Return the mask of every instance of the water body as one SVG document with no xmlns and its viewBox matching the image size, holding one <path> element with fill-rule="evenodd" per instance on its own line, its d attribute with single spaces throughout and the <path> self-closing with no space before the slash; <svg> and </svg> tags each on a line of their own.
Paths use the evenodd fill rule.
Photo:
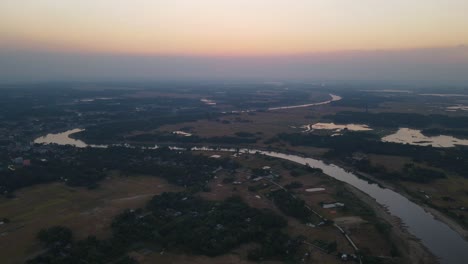
<svg viewBox="0 0 468 264">
<path fill-rule="evenodd" d="M 450 112 L 459 111 L 468 111 L 468 105 L 458 105 L 454 106 L 446 107 L 446 111 L 452 111 Z"/>
<path fill-rule="evenodd" d="M 117 98 L 107 97 L 98 97 L 96 98 L 88 98 L 76 100 L 76 102 L 80 102 L 84 103 L 93 102 L 99 100 L 112 100 Z"/>
<path fill-rule="evenodd" d="M 291 105 L 289 106 L 275 107 L 265 109 L 268 111 L 280 110 L 289 109 L 301 108 L 315 106 L 323 105 L 328 104 L 332 102 L 341 100 L 343 98 L 341 97 L 333 94 L 329 94 L 331 98 L 331 99 L 326 101 L 315 103 L 296 105 Z M 256 112 L 260 110 L 258 109 L 251 109 L 249 110 L 237 110 L 226 112 L 221 112 L 224 113 L 245 113 Z"/>
<path fill-rule="evenodd" d="M 420 94 L 420 95 L 425 96 L 429 96 L 446 97 L 468 97 L 468 94 Z"/>
<path fill-rule="evenodd" d="M 411 91 L 407 90 L 403 90 L 387 89 L 384 89 L 380 90 L 359 90 L 365 92 L 382 93 L 414 93 Z"/>
<path fill-rule="evenodd" d="M 108 146 L 106 145 L 98 145 L 88 144 L 81 140 L 74 139 L 69 137 L 72 134 L 84 131 L 84 129 L 75 128 L 75 129 L 70 130 L 60 133 L 52 134 L 48 134 L 45 136 L 40 137 L 34 140 L 34 143 L 41 144 L 52 144 L 65 145 L 69 145 L 80 148 L 91 147 L 105 148 Z"/>
<path fill-rule="evenodd" d="M 289 109 L 300 108 L 308 107 L 313 106 L 317 106 L 332 103 L 330 102 L 338 101 L 342 99 L 342 97 L 333 94 L 329 94 L 331 97 L 331 99 L 326 101 L 316 103 L 297 105 L 288 106 L 278 107 L 267 108 L 268 111 L 277 110 Z"/>
<path fill-rule="evenodd" d="M 456 138 L 451 136 L 442 135 L 438 136 L 426 136 L 422 134 L 420 130 L 416 130 L 407 128 L 401 128 L 395 133 L 382 138 L 382 142 L 390 142 L 423 146 L 428 146 L 439 147 L 443 148 L 454 147 L 457 145 L 468 145 L 468 140 Z"/>
<path fill-rule="evenodd" d="M 214 105 L 218 104 L 214 101 L 209 99 L 204 98 L 199 100 L 207 105 Z"/>
<path fill-rule="evenodd" d="M 426 211 L 418 205 L 412 202 L 403 196 L 389 189 L 383 188 L 378 185 L 361 179 L 352 173 L 348 172 L 344 169 L 332 164 L 327 164 L 320 160 L 276 152 L 256 150 L 254 149 L 241 149 L 240 151 L 246 153 L 257 153 L 322 169 L 324 173 L 336 179 L 349 184 L 364 192 L 375 199 L 380 204 L 387 208 L 391 214 L 400 218 L 411 234 L 420 239 L 423 244 L 435 255 L 440 258 L 441 263 L 446 264 L 464 264 L 468 263 L 468 242 L 464 240 L 461 236 L 444 223 L 434 218 L 434 216 Z M 70 142 L 63 137 L 82 130 L 76 129 L 57 134 L 50 134 L 35 140 L 36 143 L 51 144 L 49 143 L 74 145 L 77 141 L 72 138 Z M 207 150 L 215 150 L 207 148 L 192 148 L 192 151 Z M 234 149 L 215 149 L 219 151 L 234 152 Z M 82 143 L 87 144 L 80 140 L 81 144 L 75 146 L 83 147 Z"/>
<path fill-rule="evenodd" d="M 301 127 L 306 129 L 305 132 L 307 132 L 311 131 L 315 129 L 320 130 L 326 130 L 341 131 L 345 129 L 347 130 L 354 131 L 368 131 L 372 130 L 369 126 L 361 124 L 352 124 L 340 125 L 332 123 L 314 123 L 316 124 L 311 124 Z"/>
<path fill-rule="evenodd" d="M 173 131 L 172 133 L 174 134 L 183 136 L 187 137 L 192 136 L 192 135 L 193 134 L 182 131 Z"/>
</svg>

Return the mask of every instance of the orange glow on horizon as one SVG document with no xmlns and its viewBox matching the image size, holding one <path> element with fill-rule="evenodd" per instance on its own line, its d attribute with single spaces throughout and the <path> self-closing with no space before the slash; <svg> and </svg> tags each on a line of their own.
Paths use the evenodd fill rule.
<svg viewBox="0 0 468 264">
<path fill-rule="evenodd" d="M 436 3 L 420 0 L 411 1 L 395 0 L 391 4 L 378 1 L 364 0 L 358 4 L 353 1 L 327 0 L 310 1 L 300 0 L 294 2 L 283 0 L 240 0 L 236 1 L 206 0 L 193 1 L 185 0 L 160 1 L 138 0 L 133 1 L 85 0 L 75 3 L 50 0 L 38 0 L 31 3 L 9 0 L 0 3 L 0 47 L 23 47 L 47 50 L 146 55 L 229 56 L 255 56 L 303 54 L 349 50 L 372 50 L 381 49 L 390 50 L 432 47 L 454 46 L 468 42 L 468 18 L 465 13 L 468 8 L 468 1 L 454 0 L 441 1 Z"/>
</svg>

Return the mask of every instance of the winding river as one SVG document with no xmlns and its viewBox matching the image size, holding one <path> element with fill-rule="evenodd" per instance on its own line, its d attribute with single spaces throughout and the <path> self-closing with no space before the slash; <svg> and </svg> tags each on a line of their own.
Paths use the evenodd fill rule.
<svg viewBox="0 0 468 264">
<path fill-rule="evenodd" d="M 294 162 L 305 165 L 322 169 L 324 173 L 336 179 L 349 184 L 353 186 L 372 197 L 380 204 L 387 208 L 391 214 L 400 218 L 411 234 L 420 239 L 423 244 L 435 255 L 440 258 L 440 262 L 446 264 L 463 264 L 468 263 L 468 242 L 463 239 L 459 234 L 419 206 L 398 193 L 389 189 L 384 188 L 374 183 L 370 183 L 349 172 L 344 169 L 332 164 L 327 164 L 320 160 L 276 152 L 256 150 L 254 149 L 241 149 L 240 152 L 251 153 L 257 153 Z M 88 145 L 83 141 L 70 138 L 69 135 L 81 131 L 80 129 L 75 129 L 56 134 L 50 134 L 36 139 L 34 143 L 47 144 L 72 145 L 78 147 L 107 147 L 104 145 Z M 214 150 L 207 148 L 193 148 L 192 151 L 207 150 Z M 233 152 L 235 149 L 215 149 L 219 151 Z"/>
</svg>

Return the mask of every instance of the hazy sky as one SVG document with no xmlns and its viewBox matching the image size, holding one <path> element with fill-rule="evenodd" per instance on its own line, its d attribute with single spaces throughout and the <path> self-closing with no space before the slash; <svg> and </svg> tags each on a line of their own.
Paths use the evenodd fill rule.
<svg viewBox="0 0 468 264">
<path fill-rule="evenodd" d="M 371 69 L 393 69 L 395 73 L 386 76 L 390 79 L 408 79 L 429 78 L 466 80 L 462 73 L 468 69 L 468 54 L 464 44 L 468 44 L 468 0 L 236 0 L 52 0 L 0 0 L 0 80 L 86 78 L 113 77 L 128 78 L 191 77 L 206 78 L 241 77 L 329 78 L 334 76 L 338 79 L 349 77 L 353 79 L 384 79 L 383 73 L 368 74 Z M 400 72 L 393 67 L 402 67 L 410 72 Z M 362 64 L 362 72 L 352 66 Z"/>
</svg>

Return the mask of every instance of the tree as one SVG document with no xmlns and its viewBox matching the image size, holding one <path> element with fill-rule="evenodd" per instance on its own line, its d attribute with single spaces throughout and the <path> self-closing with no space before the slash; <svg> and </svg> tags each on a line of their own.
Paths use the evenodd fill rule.
<svg viewBox="0 0 468 264">
<path fill-rule="evenodd" d="M 72 234 L 71 230 L 66 227 L 60 226 L 56 226 L 46 229 L 42 229 L 38 234 L 38 239 L 42 242 L 49 248 L 62 248 L 69 244 L 72 240 Z"/>
</svg>

